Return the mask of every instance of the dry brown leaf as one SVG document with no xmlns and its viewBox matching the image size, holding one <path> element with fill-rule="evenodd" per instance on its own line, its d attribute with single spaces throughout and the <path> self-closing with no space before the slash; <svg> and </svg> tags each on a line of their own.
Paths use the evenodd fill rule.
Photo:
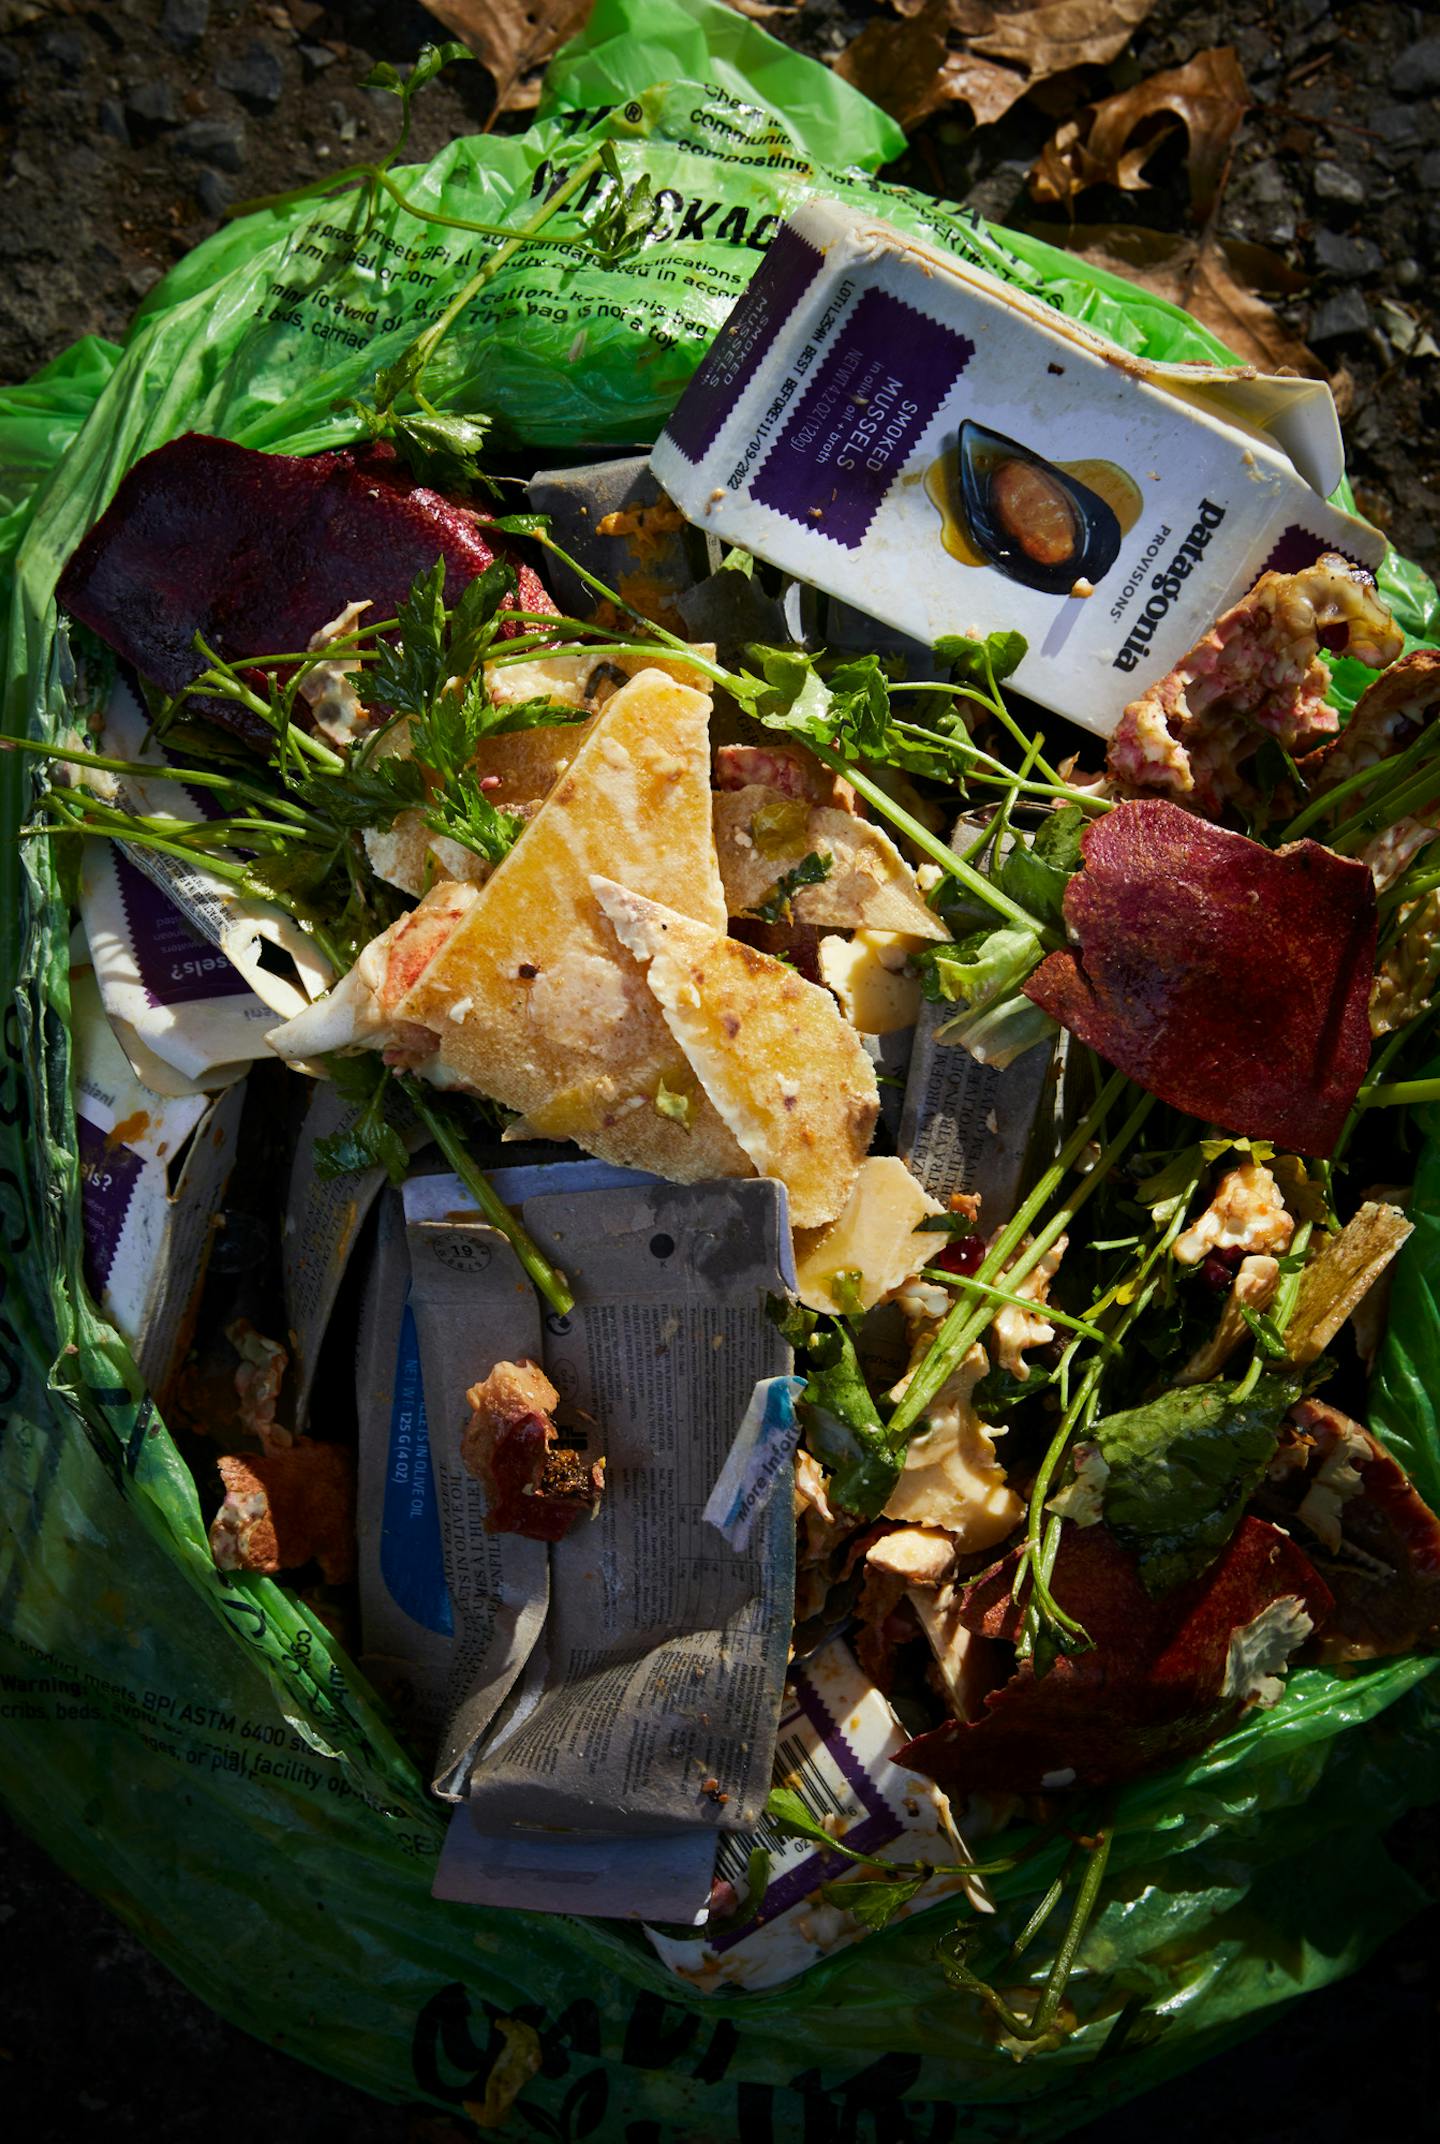
<svg viewBox="0 0 1440 2144">
<path fill-rule="evenodd" d="M 1233 240 L 1199 240 L 1133 226 L 1077 226 L 1068 236 L 1065 249 L 1094 265 L 1123 276 L 1186 309 L 1242 359 L 1268 372 L 1287 369 L 1312 378 L 1327 378 L 1324 366 L 1257 293 L 1262 290 L 1292 296 L 1308 280 L 1266 248 Z"/>
<path fill-rule="evenodd" d="M 581 29 L 593 0 L 423 0 L 428 12 L 470 49 L 492 77 L 496 90 L 495 111 L 532 109 L 539 101 L 539 73 L 559 46 Z"/>
<path fill-rule="evenodd" d="M 1197 221 L 1205 221 L 1216 199 L 1234 138 L 1249 105 L 1249 93 L 1233 47 L 1202 51 L 1182 67 L 1157 75 L 1092 107 L 1089 113 L 1058 128 L 1031 171 L 1032 197 L 1046 203 L 1068 202 L 1087 187 L 1104 182 L 1130 192 L 1144 187 L 1143 167 L 1178 121 L 1190 137 L 1187 160 L 1192 212 Z"/>
<path fill-rule="evenodd" d="M 1081 65 L 1108 63 L 1124 49 L 1136 27 L 1151 13 L 1157 0 L 995 0 L 951 0 L 952 26 L 966 37 L 972 51 L 995 60 L 1007 60 L 1023 68 L 1032 82 Z"/>
<path fill-rule="evenodd" d="M 887 111 L 908 132 L 939 109 L 958 103 L 968 105 L 977 125 L 993 124 L 1024 95 L 1028 84 L 1024 76 L 970 52 L 949 52 L 951 0 L 926 0 L 926 4 L 897 23 L 876 19 L 838 56 L 833 69 Z"/>
</svg>

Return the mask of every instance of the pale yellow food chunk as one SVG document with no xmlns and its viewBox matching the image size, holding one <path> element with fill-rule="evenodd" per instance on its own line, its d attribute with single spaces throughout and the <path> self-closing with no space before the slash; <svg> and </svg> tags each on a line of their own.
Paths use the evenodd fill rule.
<svg viewBox="0 0 1440 2144">
<path fill-rule="evenodd" d="M 926 941 L 949 938 L 944 924 L 926 904 L 914 875 L 886 833 L 877 825 L 830 806 L 803 803 L 762 785 L 752 785 L 737 791 L 719 791 L 715 797 L 715 839 L 729 912 L 736 915 L 753 911 L 772 894 L 779 879 L 812 853 L 830 860 L 829 876 L 794 892 L 790 910 L 797 921 L 814 925 L 907 932 Z"/>
<path fill-rule="evenodd" d="M 644 671 L 614 695 L 522 837 L 479 891 L 468 916 L 396 1010 L 396 1019 L 432 1030 L 438 1048 L 427 1070 L 439 1083 L 468 1087 L 519 1110 L 539 1136 L 574 1139 L 594 1155 L 682 1181 L 754 1174 L 753 1166 L 692 1078 L 636 962 L 618 943 L 591 890 L 591 875 L 601 871 L 714 930 L 723 930 L 726 912 L 711 837 L 707 697 L 653 669 Z M 691 1088 L 687 1118 L 663 1115 L 655 1106 L 662 1082 L 669 1093 Z"/>
<path fill-rule="evenodd" d="M 906 957 L 925 942 L 910 933 L 860 929 L 849 939 L 831 935 L 819 941 L 818 964 L 822 981 L 834 992 L 846 1017 L 861 1033 L 881 1035 L 913 1027 L 918 1020 L 922 998 L 920 982 L 906 971 Z"/>
<path fill-rule="evenodd" d="M 598 874 L 590 884 L 624 947 L 645 965 L 648 986 L 704 1091 L 759 1173 L 780 1179 L 787 1186 L 792 1227 L 815 1228 L 835 1218 L 850 1197 L 879 1111 L 874 1068 L 855 1032 L 841 1017 L 829 993 L 803 979 L 785 964 L 725 936 L 723 926 L 701 924 Z"/>
<path fill-rule="evenodd" d="M 919 1183 L 897 1156 L 865 1159 L 845 1208 L 828 1227 L 796 1232 L 795 1259 L 799 1298 L 809 1307 L 829 1313 L 868 1309 L 933 1259 L 944 1246 L 944 1238 L 918 1231 L 919 1221 L 944 1209 Z M 839 1284 L 843 1300 L 833 1292 Z"/>
</svg>

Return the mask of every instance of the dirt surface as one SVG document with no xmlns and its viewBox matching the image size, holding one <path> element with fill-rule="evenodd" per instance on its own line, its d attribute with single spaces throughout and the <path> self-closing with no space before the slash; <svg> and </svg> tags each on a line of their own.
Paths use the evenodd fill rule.
<svg viewBox="0 0 1440 2144">
<path fill-rule="evenodd" d="M 1440 409 L 1440 358 L 1427 343 L 1440 234 L 1440 30 L 1430 10 L 1312 0 L 1163 0 L 1117 63 L 1060 79 L 991 128 L 972 130 L 962 109 L 927 122 L 896 175 L 995 217 L 1064 235 L 1064 217 L 1041 214 L 1027 194 L 1024 175 L 1058 118 L 1077 105 L 1221 43 L 1235 45 L 1254 99 L 1214 221 L 1217 233 L 1266 247 L 1288 271 L 1277 304 L 1337 380 L 1346 405 L 1351 467 L 1364 509 L 1432 573 L 1440 567 L 1440 482 L 1432 439 Z M 0 3 L 0 379 L 21 378 L 85 331 L 118 337 L 142 294 L 237 201 L 315 177 L 390 138 L 394 101 L 355 86 L 376 57 L 406 62 L 437 27 L 413 0 L 238 6 L 198 0 L 113 0 L 97 5 Z M 231 2029 L 181 1989 L 112 1916 L 58 1874 L 40 1851 L 0 1821 L 0 2130 L 32 2144 L 65 2144 L 85 2134 L 227 2144 L 271 2135 L 295 2144 L 455 2144 L 470 2128 L 377 2104 Z M 1272 2021 L 1259 2038 L 1105 2121 L 1106 2144 L 1165 2134 L 1173 2144 L 1209 2144 L 1217 2132 L 1323 2144 L 1410 2128 L 1434 2101 L 1439 1915 L 1431 1913 L 1393 1939 L 1363 1973 Z M 1079 204 L 1085 222 L 1180 230 L 1187 220 L 1182 138 L 1152 160 L 1148 193 L 1093 189 Z M 481 69 L 454 69 L 418 103 L 413 148 L 420 158 L 487 119 L 490 90 Z M 798 44 L 828 58 L 879 9 L 815 0 L 783 26 Z M 1433 1826 L 1412 1819 L 1403 1841 L 1423 1874 L 1434 1859 Z"/>
</svg>

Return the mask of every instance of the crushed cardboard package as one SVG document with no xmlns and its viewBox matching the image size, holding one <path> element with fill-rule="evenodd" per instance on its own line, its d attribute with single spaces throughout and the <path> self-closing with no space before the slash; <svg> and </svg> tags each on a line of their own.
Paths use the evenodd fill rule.
<svg viewBox="0 0 1440 2144">
<path fill-rule="evenodd" d="M 314 941 L 282 908 L 248 895 L 198 861 L 132 845 L 124 853 L 172 902 L 195 932 L 218 949 L 260 999 L 282 1018 L 295 1014 L 329 988 L 334 973 Z M 156 767 L 154 777 L 90 775 L 86 778 L 128 813 L 204 821 L 219 815 L 212 792 L 183 782 L 152 733 L 141 702 L 123 677 L 117 677 L 106 705 L 98 746 L 106 755 Z"/>
<path fill-rule="evenodd" d="M 858 209 L 813 198 L 780 231 L 680 400 L 650 459 L 669 496 L 705 534 L 742 547 L 927 645 L 954 631 L 1016 629 L 1029 645 L 1015 677 L 1023 692 L 1104 736 L 1112 733 L 1127 699 L 1168 670 L 1222 611 L 1268 569 L 1290 571 L 1333 549 L 1374 570 L 1385 554 L 1383 535 L 1326 502 L 1344 473 L 1338 419 L 1325 384 L 1231 368 L 1160 364 L 1137 358 L 1025 292 Z"/>
<path fill-rule="evenodd" d="M 275 1023 L 275 1010 L 253 991 L 234 963 L 191 924 L 169 896 L 140 869 L 122 845 L 92 838 L 82 848 L 79 906 L 105 1011 L 116 1024 L 188 1081 L 209 1081 L 212 1074 L 234 1076 L 234 1067 L 265 1055 L 267 1035 Z"/>
<path fill-rule="evenodd" d="M 957 1829 L 946 1797 L 933 1783 L 895 1762 L 908 1737 L 889 1703 L 861 1671 L 843 1640 L 836 1638 L 792 1668 L 776 1739 L 772 1784 L 799 1794 L 810 1816 L 856 1853 L 885 1853 L 930 1864 L 934 1872 L 893 1918 L 899 1920 L 959 1891 L 981 1912 L 993 1911 L 981 1878 L 966 1873 L 971 1851 Z M 844 1907 L 844 1882 L 867 1877 L 868 1869 L 805 1840 L 784 1836 L 767 1818 L 751 1833 L 724 1838 L 716 1855 L 715 1874 L 744 1899 L 749 1857 L 759 1847 L 771 1857 L 762 1911 L 710 1937 L 690 1941 L 647 1928 L 654 1949 L 673 1973 L 699 1992 L 774 1987 L 867 1933 L 863 1921 Z M 826 1899 L 815 1896 L 821 1885 L 837 1885 Z"/>
<path fill-rule="evenodd" d="M 238 1132 L 245 1088 L 232 1084 L 214 1101 L 202 1091 L 178 1097 L 160 1096 L 140 1083 L 110 1028 L 93 971 L 82 964 L 71 970 L 72 1031 L 75 1044 L 75 1102 L 86 1279 L 96 1300 L 130 1347 L 147 1388 L 163 1399 L 183 1359 L 193 1326 Z"/>
<path fill-rule="evenodd" d="M 448 1584 L 458 1626 L 436 1790 L 467 1805 L 475 1826 L 501 1837 L 538 1827 L 609 1836 L 721 1830 L 754 1822 L 763 1806 L 791 1629 L 794 1533 L 788 1488 L 764 1451 L 765 1495 L 752 1501 L 752 1534 L 742 1547 L 703 1517 L 759 1383 L 789 1371 L 789 1353 L 763 1306 L 789 1279 L 783 1190 L 757 1181 L 680 1188 L 590 1162 L 497 1173 L 492 1181 L 575 1288 L 574 1312 L 544 1320 L 504 1238 L 478 1218 L 456 1179 L 413 1178 L 405 1190 L 411 1265 L 410 1299 L 419 1342 Z M 539 1362 L 560 1395 L 560 1433 L 607 1467 L 597 1514 L 552 1544 L 487 1531 L 485 1490 L 460 1461 L 469 1390 L 503 1360 Z"/>
</svg>

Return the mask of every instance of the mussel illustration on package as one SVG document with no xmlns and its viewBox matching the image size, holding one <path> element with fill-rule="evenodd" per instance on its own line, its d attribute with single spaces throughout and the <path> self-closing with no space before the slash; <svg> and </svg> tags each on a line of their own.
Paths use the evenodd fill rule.
<svg viewBox="0 0 1440 2144">
<path fill-rule="evenodd" d="M 968 419 L 960 425 L 955 463 L 956 505 L 968 539 L 982 559 L 1013 580 L 1043 593 L 1068 594 L 1078 579 L 1096 583 L 1116 561 L 1122 537 L 1121 521 L 1099 494 L 1018 442 Z"/>
</svg>

